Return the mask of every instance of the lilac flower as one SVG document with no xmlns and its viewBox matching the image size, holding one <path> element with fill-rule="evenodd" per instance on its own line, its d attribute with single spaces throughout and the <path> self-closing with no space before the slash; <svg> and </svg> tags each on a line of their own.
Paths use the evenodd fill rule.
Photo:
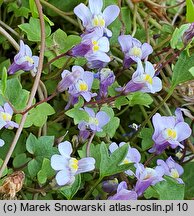
<svg viewBox="0 0 194 216">
<path fill-rule="evenodd" d="M 104 38 L 102 29 L 98 28 L 97 28 L 92 32 L 83 36 L 82 38 L 82 42 L 76 46 L 71 50 L 70 55 L 75 56 L 82 56 L 86 58 L 88 62 L 88 67 L 91 68 L 100 68 L 107 64 L 109 61 L 110 63 L 110 58 L 106 53 L 110 50 L 109 41 L 105 36 Z"/>
<path fill-rule="evenodd" d="M 128 190 L 127 187 L 127 183 L 124 181 L 123 181 L 118 185 L 117 192 L 115 195 L 109 197 L 108 200 L 137 200 L 137 193 L 134 191 Z"/>
<path fill-rule="evenodd" d="M 115 80 L 115 76 L 113 72 L 113 71 L 108 68 L 105 68 L 101 69 L 96 75 L 96 79 L 97 77 L 100 81 L 100 91 L 99 93 L 100 97 L 107 97 L 108 91 L 108 87 L 113 84 Z"/>
<path fill-rule="evenodd" d="M 180 183 L 184 183 L 182 179 L 178 177 L 183 174 L 184 170 L 183 170 L 182 166 L 181 166 L 177 163 L 170 157 L 166 160 L 166 162 L 162 161 L 164 160 L 158 159 L 157 161 L 157 165 L 162 167 L 164 170 L 164 175 L 170 176 L 174 178 Z"/>
<path fill-rule="evenodd" d="M 87 7 L 82 3 L 77 6 L 74 9 L 74 13 L 82 20 L 83 26 L 87 29 L 85 30 L 90 32 L 94 30 L 94 28 L 98 27 L 102 28 L 105 33 L 109 37 L 113 36 L 112 35 L 112 32 L 106 27 L 109 25 L 116 19 L 118 15 L 120 10 L 118 6 L 114 5 L 111 5 L 106 8 L 105 9 L 102 13 L 101 11 L 103 6 L 103 0 L 89 0 L 89 7 Z"/>
<path fill-rule="evenodd" d="M 84 110 L 88 113 L 89 117 L 89 121 L 88 122 L 84 121 L 81 121 L 78 125 L 79 130 L 83 131 L 89 129 L 93 131 L 94 132 L 100 132 L 104 129 L 101 129 L 110 121 L 110 117 L 105 113 L 107 112 L 101 111 L 100 111 L 95 114 L 95 111 L 94 113 L 93 109 L 86 107 L 84 107 Z"/>
<path fill-rule="evenodd" d="M 62 79 L 59 83 L 57 87 L 57 90 L 60 92 L 67 90 L 70 95 L 69 101 L 66 107 L 67 110 L 71 104 L 73 105 L 78 102 L 78 97 L 81 95 L 88 103 L 91 99 L 91 98 L 97 95 L 96 93 L 91 93 L 90 91 L 92 87 L 94 77 L 92 72 L 86 71 L 84 71 L 82 67 L 78 66 L 73 66 L 72 68 L 72 72 L 71 72 L 67 70 L 63 71 L 62 75 Z"/>
<path fill-rule="evenodd" d="M 132 76 L 132 80 L 127 83 L 126 86 L 115 89 L 118 91 L 122 91 L 124 94 L 128 94 L 129 92 L 142 91 L 140 92 L 154 93 L 159 92 L 162 88 L 162 84 L 161 80 L 157 77 L 155 75 L 155 71 L 153 66 L 150 62 L 146 61 L 145 64 L 145 69 L 144 69 L 141 61 L 139 59 L 137 69 Z"/>
<path fill-rule="evenodd" d="M 18 54 L 14 57 L 14 61 L 10 67 L 8 68 L 8 72 L 9 74 L 13 74 L 19 70 L 29 71 L 32 70 L 36 75 L 38 65 L 39 57 L 37 56 L 32 56 L 32 52 L 29 46 L 24 44 L 22 40 L 20 40 L 20 49 Z"/>
<path fill-rule="evenodd" d="M 12 121 L 11 121 L 13 113 L 13 111 L 11 107 L 8 103 L 5 103 L 3 107 L 1 105 L 0 108 L 0 129 L 4 128 L 3 127 L 11 129 L 15 127 L 16 128 L 18 128 L 19 125 L 16 123 Z"/>
<path fill-rule="evenodd" d="M 153 153 L 159 154 L 162 152 L 169 146 L 174 149 L 178 146 L 179 146 L 184 149 L 184 146 L 179 142 L 181 142 L 186 139 L 191 135 L 191 130 L 188 124 L 184 122 L 184 120 L 180 109 L 178 107 L 175 112 L 175 116 L 171 116 L 165 117 L 167 116 L 162 116 L 158 113 L 155 114 L 152 119 L 153 124 L 155 129 L 152 138 L 155 141 L 154 146 L 148 151 Z"/>
<path fill-rule="evenodd" d="M 124 64 L 125 68 L 127 68 L 133 63 L 139 61 L 137 60 L 142 60 L 148 57 L 148 55 L 152 53 L 153 51 L 152 47 L 147 43 L 143 43 L 143 44 L 138 40 L 129 35 L 122 35 L 118 37 L 118 40 L 121 46 L 123 52 L 125 56 L 124 59 Z"/>
<path fill-rule="evenodd" d="M 144 164 L 136 164 L 136 175 L 137 181 L 135 186 L 135 190 L 138 196 L 141 196 L 146 189 L 151 185 L 154 185 L 159 182 L 165 179 L 162 178 L 163 174 L 164 176 L 164 169 L 158 166 L 155 169 L 146 167 L 146 168 L 142 165 Z"/>
<path fill-rule="evenodd" d="M 69 70 L 64 70 L 61 75 L 62 79 L 59 83 L 57 87 L 57 90 L 60 92 L 64 92 L 62 91 L 68 90 L 69 87 L 75 83 L 76 83 L 79 78 L 84 72 L 83 68 L 79 66 L 73 66 L 72 68 L 72 72 L 68 71 Z"/>
<path fill-rule="evenodd" d="M 56 180 L 58 185 L 62 186 L 64 185 L 68 185 L 72 184 L 75 180 L 75 175 L 86 172 L 94 170 L 95 166 L 95 159 L 91 157 L 83 158 L 79 160 L 70 156 L 72 152 L 72 147 L 70 142 L 66 141 L 59 144 L 58 149 L 60 153 L 60 155 L 58 154 L 53 155 L 51 158 L 51 166 L 54 170 L 58 171 L 56 175 Z"/>
<path fill-rule="evenodd" d="M 125 158 L 121 164 L 135 163 L 139 163 L 141 159 L 141 156 L 139 152 L 136 148 L 131 148 L 129 145 L 128 150 L 128 152 Z M 116 149 L 117 149 L 122 146 L 126 144 L 125 142 L 121 142 L 119 145 L 119 146 L 114 142 L 110 144 L 109 149 L 112 154 Z M 131 170 L 128 170 L 124 172 L 130 176 L 134 175 L 134 174 Z"/>
</svg>

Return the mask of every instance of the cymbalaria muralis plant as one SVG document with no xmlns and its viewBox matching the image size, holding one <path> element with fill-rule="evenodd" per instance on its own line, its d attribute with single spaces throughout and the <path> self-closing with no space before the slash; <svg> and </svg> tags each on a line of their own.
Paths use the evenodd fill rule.
<svg viewBox="0 0 194 216">
<path fill-rule="evenodd" d="M 0 3 L 1 10 L 0 21 L 0 172 L 0 187 L 4 188 L 9 175 L 16 176 L 20 180 L 21 188 L 13 193 L 0 189 L 0 199 L 34 199 L 69 200 L 73 199 L 112 200 L 151 200 L 194 199 L 193 181 L 194 177 L 194 147 L 193 143 L 194 107 L 194 14 L 187 9 L 194 6 L 187 1 L 179 2 L 167 0 L 161 5 L 152 1 L 118 0 L 89 0 L 87 5 L 81 0 L 76 1 L 66 0 L 51 1 L 39 0 L 32 1 L 25 0 L 21 1 L 5 1 Z"/>
</svg>

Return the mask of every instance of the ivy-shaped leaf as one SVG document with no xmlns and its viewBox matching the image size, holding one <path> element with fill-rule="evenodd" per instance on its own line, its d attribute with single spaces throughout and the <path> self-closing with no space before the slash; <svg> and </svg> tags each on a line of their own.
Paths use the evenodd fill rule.
<svg viewBox="0 0 194 216">
<path fill-rule="evenodd" d="M 193 62 L 194 57 L 194 53 L 190 56 L 189 57 L 186 51 L 183 51 L 180 56 L 174 67 L 173 71 L 172 80 L 172 84 L 174 87 L 181 83 L 183 83 L 185 82 L 193 79 L 193 77 L 189 70 L 194 66 L 194 60 Z"/>
<path fill-rule="evenodd" d="M 128 151 L 128 144 L 126 144 L 116 150 L 110 155 L 109 155 L 107 147 L 105 143 L 101 143 L 100 146 L 101 159 L 100 164 L 100 177 L 101 179 L 106 176 L 110 176 L 124 171 L 130 169 L 133 165 L 132 163 L 126 164 L 121 164 L 126 156 Z"/>
</svg>

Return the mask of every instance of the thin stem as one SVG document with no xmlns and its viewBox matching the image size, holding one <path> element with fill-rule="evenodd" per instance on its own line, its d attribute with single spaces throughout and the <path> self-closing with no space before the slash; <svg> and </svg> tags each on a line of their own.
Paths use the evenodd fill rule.
<svg viewBox="0 0 194 216">
<path fill-rule="evenodd" d="M 20 48 L 17 42 L 13 39 L 11 35 L 0 26 L 0 35 L 1 33 L 4 37 L 8 38 L 7 39 L 17 51 L 20 49 Z"/>
<path fill-rule="evenodd" d="M 41 75 L 43 64 L 44 55 L 45 45 L 45 29 L 44 20 L 43 16 L 42 7 L 39 0 L 35 0 L 35 1 L 38 11 L 40 19 L 41 33 L 41 46 L 40 51 L 38 68 L 37 73 L 31 92 L 27 105 L 27 110 L 32 105 L 36 92 L 37 91 Z M 16 132 L 15 136 L 11 144 L 9 149 L 2 166 L 1 165 L 0 173 L 0 177 L 1 177 L 3 172 L 6 167 L 18 141 L 22 132 L 24 124 L 26 120 L 27 116 L 28 113 L 25 113 L 22 117 L 19 127 Z"/>
<path fill-rule="evenodd" d="M 143 115 L 145 118 L 146 120 L 148 117 L 148 115 L 145 109 L 142 105 L 139 105 L 140 108 L 143 114 Z M 151 122 L 149 119 L 148 124 L 149 128 L 151 128 L 152 130 L 153 127 Z"/>
<path fill-rule="evenodd" d="M 55 91 L 53 94 L 46 98 L 45 98 L 42 100 L 31 106 L 20 114 L 24 115 L 28 112 L 33 108 L 41 104 L 50 100 L 56 96 L 57 94 Z"/>
<path fill-rule="evenodd" d="M 87 200 L 91 194 L 101 181 L 101 180 L 104 178 L 100 177 L 91 188 L 86 194 L 83 198 L 83 200 Z"/>
<path fill-rule="evenodd" d="M 77 27 L 79 27 L 79 25 L 73 18 L 69 17 L 69 15 L 73 15 L 72 12 L 68 13 L 70 12 L 66 12 L 62 11 L 56 7 L 49 3 L 43 0 L 40 0 L 41 3 L 52 10 L 59 15 L 65 19 L 69 22 L 76 26 Z"/>
<path fill-rule="evenodd" d="M 89 157 L 90 155 L 90 147 L 93 139 L 95 135 L 95 133 L 92 133 L 92 134 L 86 146 L 86 156 Z"/>
<path fill-rule="evenodd" d="M 145 161 L 144 165 L 145 167 L 149 165 L 149 163 L 157 156 L 154 152 L 154 154 L 150 156 L 147 160 L 148 161 Z"/>
<path fill-rule="evenodd" d="M 131 35 L 132 35 L 133 38 L 135 34 L 137 29 L 137 21 L 136 23 L 137 15 L 137 9 L 138 5 L 136 4 L 134 4 L 134 8 L 133 17 L 133 31 Z"/>
<path fill-rule="evenodd" d="M 1 20 L 0 21 L 0 25 L 4 27 L 17 37 L 20 38 L 22 37 L 13 29 Z"/>
</svg>

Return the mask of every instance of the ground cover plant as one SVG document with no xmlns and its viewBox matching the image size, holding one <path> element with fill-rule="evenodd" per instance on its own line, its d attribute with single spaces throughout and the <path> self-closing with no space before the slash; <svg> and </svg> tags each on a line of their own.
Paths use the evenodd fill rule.
<svg viewBox="0 0 194 216">
<path fill-rule="evenodd" d="M 193 140 L 194 84 L 193 80 L 194 70 L 193 38 L 194 34 L 194 5 L 192 0 L 181 1 L 177 0 L 156 1 L 144 0 L 57 0 L 11 0 L 5 1 L 1 0 L 0 27 L 0 176 L 0 191 L 1 199 L 18 199 L 81 200 L 85 199 L 104 200 L 173 200 L 194 199 L 194 151 Z"/>
</svg>

